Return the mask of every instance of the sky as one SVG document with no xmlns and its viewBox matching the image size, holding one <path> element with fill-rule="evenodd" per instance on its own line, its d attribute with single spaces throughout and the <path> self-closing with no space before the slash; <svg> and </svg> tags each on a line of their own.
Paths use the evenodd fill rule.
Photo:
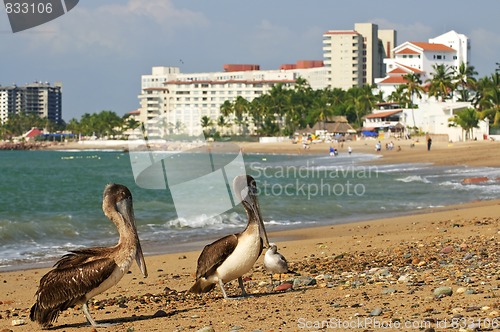
<svg viewBox="0 0 500 332">
<path fill-rule="evenodd" d="M 262 69 L 278 69 L 282 63 L 294 63 L 298 60 L 322 60 L 322 34 L 329 30 L 353 30 L 355 23 L 376 23 L 380 29 L 393 29 L 397 31 L 397 45 L 410 41 L 426 41 L 451 30 L 467 36 L 471 43 L 471 63 L 482 77 L 492 74 L 500 61 L 500 25 L 498 21 L 500 1 L 426 0 L 411 2 L 396 0 L 368 0 L 348 1 L 326 0 L 254 0 L 250 1 L 232 0 L 81 0 L 75 8 L 55 20 L 22 32 L 12 33 L 6 12 L 0 12 L 0 85 L 23 84 L 38 81 L 63 84 L 63 118 L 66 122 L 73 118 L 79 119 L 83 114 L 111 110 L 121 116 L 139 107 L 141 75 L 150 74 L 152 66 L 177 66 L 185 73 L 222 71 L 224 63 L 242 63 L 259 64 Z"/>
</svg>

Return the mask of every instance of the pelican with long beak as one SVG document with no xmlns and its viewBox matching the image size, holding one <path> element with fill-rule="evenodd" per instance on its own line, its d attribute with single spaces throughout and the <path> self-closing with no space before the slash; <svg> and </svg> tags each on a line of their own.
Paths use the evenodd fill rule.
<svg viewBox="0 0 500 332">
<path fill-rule="evenodd" d="M 106 216 L 116 225 L 119 235 L 119 242 L 113 247 L 97 247 L 74 250 L 64 256 L 55 264 L 53 269 L 42 277 L 36 295 L 36 303 L 31 307 L 30 319 L 37 322 L 44 328 L 50 327 L 57 318 L 60 312 L 76 305 L 81 305 L 88 322 L 95 327 L 100 327 L 90 315 L 87 303 L 93 297 L 105 291 L 119 282 L 122 277 L 126 274 L 135 258 L 143 275 L 147 278 L 147 270 L 135 224 L 131 193 L 127 187 L 117 184 L 109 184 L 104 188 L 102 208 Z"/>
<path fill-rule="evenodd" d="M 247 226 L 243 232 L 226 236 L 204 247 L 204 248 L 198 259 L 196 277 L 196 282 L 188 291 L 194 293 L 203 293 L 211 291 L 218 282 L 225 299 L 229 299 L 224 288 L 224 284 L 237 278 L 242 292 L 242 296 L 246 296 L 246 292 L 243 284 L 242 276 L 252 268 L 262 252 L 263 247 L 269 247 L 269 243 L 257 199 L 257 189 L 255 180 L 251 176 L 245 175 L 240 175 L 235 178 L 233 182 L 233 189 L 237 197 L 242 203 L 248 218 Z"/>
</svg>

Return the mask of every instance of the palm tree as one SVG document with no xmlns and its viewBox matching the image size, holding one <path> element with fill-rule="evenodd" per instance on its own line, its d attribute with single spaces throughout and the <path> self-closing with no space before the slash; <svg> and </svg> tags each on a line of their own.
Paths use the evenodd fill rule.
<svg viewBox="0 0 500 332">
<path fill-rule="evenodd" d="M 223 104 L 220 107 L 220 111 L 223 116 L 227 117 L 233 113 L 234 113 L 234 105 L 229 100 L 225 100 Z"/>
<path fill-rule="evenodd" d="M 209 137 L 213 124 L 213 122 L 211 118 L 205 115 L 201 119 L 201 127 L 203 128 L 203 132 L 205 136 L 205 137 Z"/>
<path fill-rule="evenodd" d="M 327 90 L 318 90 L 315 94 L 313 99 L 312 106 L 308 114 L 308 122 L 311 127 L 318 123 L 323 123 L 323 129 L 325 129 L 325 123 L 328 118 L 329 117 L 334 115 L 334 109 L 332 105 L 329 101 L 329 96 Z"/>
<path fill-rule="evenodd" d="M 416 124 L 414 110 L 415 106 L 414 105 L 414 98 L 415 94 L 420 100 L 422 97 L 422 93 L 424 93 L 423 87 L 421 86 L 422 82 L 419 74 L 414 73 L 410 73 L 403 76 L 406 81 L 406 84 L 402 84 L 407 93 L 407 98 L 412 103 L 410 104 L 412 112 L 413 126 L 416 127 Z M 407 109 L 409 104 L 406 104 Z"/>
<path fill-rule="evenodd" d="M 500 124 L 500 89 L 491 87 L 485 91 L 481 104 L 482 108 L 481 117 L 482 118 L 488 117 L 491 121 L 493 118 L 493 126 L 496 126 Z"/>
<path fill-rule="evenodd" d="M 244 134 L 245 136 L 248 125 L 246 116 L 248 115 L 249 108 L 249 104 L 250 104 L 246 99 L 241 96 L 237 96 L 237 97 L 233 105 L 234 114 L 235 118 L 234 122 L 240 127 L 240 133 Z"/>
<path fill-rule="evenodd" d="M 453 85 L 452 80 L 451 67 L 446 66 L 442 64 L 434 64 L 433 67 L 434 71 L 432 74 L 431 72 L 432 78 L 425 81 L 428 83 L 430 83 L 428 92 L 429 96 L 432 96 L 442 101 L 448 99 L 450 95 L 453 91 Z"/>
<path fill-rule="evenodd" d="M 397 103 L 400 105 L 405 105 L 411 103 L 411 101 L 407 93 L 405 93 L 406 86 L 403 84 L 399 84 L 396 88 L 390 95 L 388 99 L 389 100 Z"/>
<path fill-rule="evenodd" d="M 350 122 L 354 122 L 357 127 L 361 127 L 362 123 L 362 117 L 369 113 L 373 108 L 375 103 L 375 99 L 372 92 L 372 86 L 366 85 L 362 87 L 353 87 L 348 90 L 346 94 L 345 104 L 348 118 Z M 349 113 L 352 115 L 354 112 L 355 119 L 349 119 Z"/>
<path fill-rule="evenodd" d="M 473 128 L 479 128 L 479 116 L 477 111 L 473 108 L 468 108 L 464 110 L 457 113 L 454 117 L 449 119 L 450 125 L 451 126 L 459 125 L 465 133 L 465 139 L 473 139 Z"/>
<path fill-rule="evenodd" d="M 220 129 L 221 135 L 224 134 L 225 128 L 226 128 L 231 125 L 230 124 L 223 115 L 220 115 L 217 119 L 217 125 Z"/>
<path fill-rule="evenodd" d="M 177 120 L 174 126 L 174 130 L 176 134 L 180 134 L 184 131 L 186 127 L 184 123 L 179 120 Z"/>
<path fill-rule="evenodd" d="M 425 92 L 423 87 L 422 86 L 422 82 L 420 78 L 420 75 L 415 73 L 410 73 L 403 76 L 406 82 L 403 86 L 407 93 L 407 95 L 411 102 L 410 107 L 414 109 L 414 97 L 415 95 L 418 99 L 422 98 L 422 94 Z M 408 104 L 407 107 L 409 107 Z"/>
<path fill-rule="evenodd" d="M 455 86 L 458 91 L 460 95 L 459 101 L 469 101 L 469 90 L 474 86 L 477 81 L 474 76 L 478 74 L 476 70 L 475 72 L 474 66 L 469 66 L 462 62 L 458 68 L 458 69 L 454 70 L 453 75 L 454 73 L 453 79 Z"/>
</svg>

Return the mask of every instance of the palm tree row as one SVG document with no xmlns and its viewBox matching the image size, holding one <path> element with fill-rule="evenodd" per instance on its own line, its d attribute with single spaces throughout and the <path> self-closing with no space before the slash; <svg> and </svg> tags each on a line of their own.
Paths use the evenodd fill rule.
<svg viewBox="0 0 500 332">
<path fill-rule="evenodd" d="M 83 114 L 80 120 L 72 119 L 66 124 L 64 123 L 57 125 L 51 121 L 45 118 L 41 118 L 37 115 L 20 113 L 9 116 L 6 122 L 0 126 L 0 138 L 6 138 L 20 136 L 33 127 L 46 129 L 48 132 L 65 131 L 69 131 L 75 134 L 80 134 L 86 136 L 94 135 L 98 137 L 110 136 L 120 134 L 125 130 L 137 128 L 141 123 L 127 116 L 122 117 L 118 116 L 114 111 L 104 110 L 100 112 L 91 114 L 87 113 Z"/>
<path fill-rule="evenodd" d="M 324 123 L 330 116 L 341 115 L 346 116 L 349 122 L 356 127 L 361 126 L 363 116 L 369 113 L 378 99 L 373 95 L 371 86 L 353 87 L 346 91 L 338 88 L 330 89 L 313 90 L 305 79 L 299 78 L 291 90 L 282 84 L 275 85 L 268 93 L 249 101 L 239 95 L 233 102 L 227 101 L 220 108 L 222 117 L 231 119 L 238 128 L 238 134 L 247 135 L 252 127 L 258 135 L 272 136 L 281 135 L 291 135 L 298 131 L 305 129 L 307 126 L 311 127 L 318 123 Z M 205 131 L 214 124 L 204 117 L 201 124 Z"/>
<path fill-rule="evenodd" d="M 494 74 L 482 78 L 478 80 L 474 77 L 478 74 L 473 67 L 463 63 L 456 69 L 442 65 L 434 65 L 433 70 L 432 77 L 423 84 L 418 74 L 411 73 L 404 76 L 406 83 L 399 86 L 397 90 L 388 99 L 400 102 L 408 107 L 414 107 L 414 96 L 421 98 L 426 91 L 430 97 L 434 97 L 441 102 L 456 96 L 456 101 L 471 102 L 479 114 L 481 119 L 487 117 L 494 122 L 494 126 L 500 124 L 500 75 L 497 70 Z"/>
</svg>

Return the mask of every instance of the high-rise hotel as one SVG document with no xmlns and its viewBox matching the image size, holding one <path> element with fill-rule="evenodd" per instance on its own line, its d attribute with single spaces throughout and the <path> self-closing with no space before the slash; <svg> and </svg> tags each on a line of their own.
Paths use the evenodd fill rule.
<svg viewBox="0 0 500 332">
<path fill-rule="evenodd" d="M 5 123 L 10 116 L 17 114 L 33 114 L 51 120 L 56 123 L 60 123 L 62 120 L 62 85 L 59 83 L 52 85 L 46 82 L 35 82 L 20 86 L 15 85 L 9 86 L 0 86 L 0 124 Z"/>
<path fill-rule="evenodd" d="M 141 76 L 140 119 L 150 133 L 159 133 L 152 128 L 163 127 L 159 134 L 163 135 L 169 132 L 182 132 L 191 135 L 199 135 L 202 131 L 201 118 L 206 115 L 215 122 L 220 115 L 220 107 L 226 101 L 234 102 L 239 96 L 249 101 L 271 90 L 274 85 L 280 83 L 292 88 L 297 78 L 305 78 L 313 89 L 321 89 L 326 87 L 347 89 L 354 86 L 361 86 L 374 83 L 375 78 L 385 77 L 384 58 L 390 57 L 390 50 L 396 45 L 396 32 L 392 30 L 379 30 L 377 25 L 369 23 L 356 24 L 354 30 L 330 30 L 323 34 L 323 60 L 308 60 L 298 61 L 294 64 L 284 64 L 274 70 L 261 70 L 259 65 L 242 65 L 230 64 L 224 65 L 223 71 L 202 73 L 181 73 L 179 67 L 153 67 L 151 74 Z"/>
</svg>

